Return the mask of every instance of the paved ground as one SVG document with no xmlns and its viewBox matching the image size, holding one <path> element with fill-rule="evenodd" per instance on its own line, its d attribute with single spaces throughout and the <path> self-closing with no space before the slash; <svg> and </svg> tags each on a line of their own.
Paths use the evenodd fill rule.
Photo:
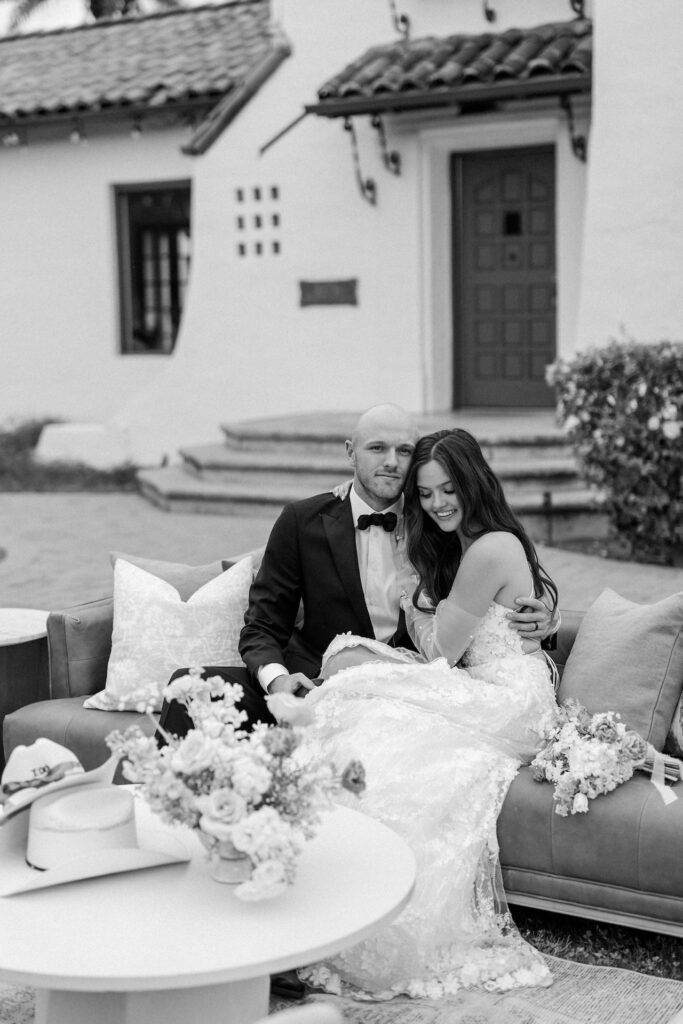
<svg viewBox="0 0 683 1024">
<path fill-rule="evenodd" d="M 247 517 L 162 512 L 135 494 L 0 494 L 0 548 L 7 553 L 0 560 L 0 606 L 33 607 L 50 610 L 111 594 L 112 576 L 108 552 L 118 550 L 132 554 L 198 564 L 242 552 L 265 542 L 276 514 L 271 510 Z M 550 548 L 539 548 L 540 559 L 559 585 L 561 607 L 584 610 L 607 585 L 633 601 L 652 602 L 683 589 L 683 568 L 669 569 L 595 558 Z"/>
</svg>

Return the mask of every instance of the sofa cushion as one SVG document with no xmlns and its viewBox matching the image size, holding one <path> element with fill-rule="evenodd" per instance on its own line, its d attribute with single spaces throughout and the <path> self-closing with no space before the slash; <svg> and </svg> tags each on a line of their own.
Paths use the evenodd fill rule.
<svg viewBox="0 0 683 1024">
<path fill-rule="evenodd" d="M 121 559 L 140 568 L 172 585 L 178 592 L 181 600 L 185 601 L 201 587 L 224 571 L 231 564 L 228 560 L 216 561 L 202 565 L 191 565 L 135 556 L 116 551 L 111 551 L 110 556 L 111 565 L 115 568 L 117 560 Z"/>
<path fill-rule="evenodd" d="M 652 605 L 635 604 L 607 588 L 586 611 L 564 669 L 557 699 L 576 698 L 591 712 L 617 711 L 626 725 L 638 732 L 659 750 L 663 749 L 683 683 L 683 591 Z"/>
<path fill-rule="evenodd" d="M 531 769 L 524 766 L 513 781 L 502 808 L 497 827 L 505 889 L 512 903 L 516 893 L 535 896 L 538 906 L 548 901 L 584 904 L 589 918 L 591 907 L 633 917 L 661 916 L 680 922 L 683 905 L 683 859 L 680 855 L 680 837 L 683 833 L 683 781 L 673 787 L 680 798 L 666 805 L 648 777 L 640 772 L 608 794 L 591 799 L 588 814 L 557 816 L 553 799 L 554 786 L 546 782 L 535 782 Z"/>
<path fill-rule="evenodd" d="M 105 689 L 86 700 L 85 708 L 103 710 L 139 710 L 141 702 L 151 703 L 160 711 L 163 690 L 173 671 L 180 667 L 210 664 L 242 665 L 237 646 L 252 577 L 251 559 L 244 559 L 205 584 L 184 602 L 171 584 L 120 558 L 115 563 L 114 584 L 114 613 L 111 654 L 108 665 Z"/>
<path fill-rule="evenodd" d="M 46 737 L 66 747 L 74 753 L 87 771 L 99 766 L 107 760 L 111 753 L 105 742 L 105 737 L 114 730 L 124 731 L 133 724 L 138 724 L 146 735 L 152 735 L 156 726 L 149 716 L 124 711 L 116 714 L 109 712 L 86 710 L 83 706 L 85 699 L 81 696 L 36 702 L 25 706 L 5 717 L 3 731 L 3 745 L 6 758 L 19 745 L 29 745 L 41 737 Z M 114 781 L 123 781 L 119 768 Z"/>
</svg>

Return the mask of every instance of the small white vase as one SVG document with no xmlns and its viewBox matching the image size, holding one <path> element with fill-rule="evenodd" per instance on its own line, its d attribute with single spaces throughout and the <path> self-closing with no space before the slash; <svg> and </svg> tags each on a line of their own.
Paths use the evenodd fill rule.
<svg viewBox="0 0 683 1024">
<path fill-rule="evenodd" d="M 210 876 L 218 882 L 226 884 L 237 884 L 250 880 L 252 873 L 252 862 L 247 855 L 236 849 L 232 842 L 228 840 L 222 840 L 210 855 Z"/>
</svg>

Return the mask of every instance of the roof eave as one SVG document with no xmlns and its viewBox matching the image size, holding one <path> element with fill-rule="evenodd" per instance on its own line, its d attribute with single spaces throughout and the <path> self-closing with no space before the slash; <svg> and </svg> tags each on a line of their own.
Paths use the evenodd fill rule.
<svg viewBox="0 0 683 1024">
<path fill-rule="evenodd" d="M 399 113 L 407 110 L 435 108 L 462 107 L 469 104 L 541 97 L 551 95 L 563 95 L 591 92 L 591 74 L 575 74 L 573 75 L 547 76 L 522 80 L 513 80 L 484 84 L 459 85 L 455 88 L 448 88 L 396 93 L 383 93 L 372 96 L 353 96 L 346 98 L 323 100 L 305 107 L 306 112 L 329 118 L 389 112 Z"/>
<path fill-rule="evenodd" d="M 213 108 L 193 135 L 189 142 L 181 148 L 184 154 L 194 156 L 204 154 L 276 70 L 292 54 L 291 46 L 284 40 L 280 40 L 266 55 L 245 77 L 243 81 L 222 98 Z"/>
</svg>

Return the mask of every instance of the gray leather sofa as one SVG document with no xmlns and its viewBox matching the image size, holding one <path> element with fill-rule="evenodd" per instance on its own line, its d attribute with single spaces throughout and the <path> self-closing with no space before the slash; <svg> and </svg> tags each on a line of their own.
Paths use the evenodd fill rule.
<svg viewBox="0 0 683 1024">
<path fill-rule="evenodd" d="M 522 768 L 510 789 L 500 817 L 498 830 L 505 887 L 509 902 L 683 936 L 683 798 L 666 806 L 646 775 L 639 774 L 613 792 L 592 801 L 588 813 L 563 818 L 554 813 L 551 785 L 534 781 L 528 768 Z M 103 738 L 114 728 L 124 729 L 137 720 L 149 734 L 154 728 L 150 720 L 133 712 L 108 712 L 83 709 L 83 699 L 104 687 L 111 640 L 113 609 L 110 598 L 51 613 L 48 620 L 50 694 L 47 700 L 27 704 L 4 718 L 4 746 L 6 758 L 14 747 L 46 735 L 76 752 L 87 770 L 103 762 L 109 754 Z M 564 610 L 555 659 L 561 672 L 574 641 L 582 615 Z M 676 783 L 677 792 L 683 797 L 683 782 Z"/>
</svg>

